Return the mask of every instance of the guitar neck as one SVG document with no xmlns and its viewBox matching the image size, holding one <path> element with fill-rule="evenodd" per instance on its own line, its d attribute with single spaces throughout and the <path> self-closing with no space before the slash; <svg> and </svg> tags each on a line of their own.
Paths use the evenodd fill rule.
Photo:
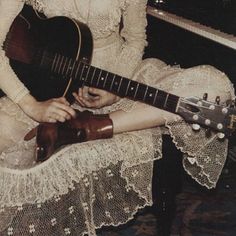
<svg viewBox="0 0 236 236">
<path fill-rule="evenodd" d="M 81 61 L 76 61 L 57 54 L 52 57 L 47 56 L 43 55 L 41 62 L 41 66 L 49 68 L 54 73 L 62 75 L 66 77 L 72 78 L 74 83 L 78 84 L 78 87 L 82 85 L 86 85 L 97 88 L 102 89 L 115 94 L 121 97 L 127 97 L 136 100 L 140 101 L 153 106 L 173 113 L 176 113 L 177 106 L 180 98 L 177 96 L 144 84 L 123 77 L 115 74 L 95 67 Z"/>
</svg>

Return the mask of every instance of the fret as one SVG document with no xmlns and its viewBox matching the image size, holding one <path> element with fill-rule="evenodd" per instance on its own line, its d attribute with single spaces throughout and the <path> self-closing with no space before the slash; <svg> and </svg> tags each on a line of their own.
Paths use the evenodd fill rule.
<svg viewBox="0 0 236 236">
<path fill-rule="evenodd" d="M 65 57 L 65 60 L 63 68 L 61 73 L 62 73 L 63 76 L 64 74 L 64 72 L 66 67 L 67 61 L 68 63 L 68 59 L 69 58 Z"/>
<path fill-rule="evenodd" d="M 100 70 L 96 83 L 96 87 L 98 87 L 99 81 L 102 71 L 103 70 Z"/>
<path fill-rule="evenodd" d="M 118 90 L 119 94 L 117 94 L 121 97 L 125 97 L 129 86 L 130 80 L 127 79 L 122 77 L 122 78 L 119 88 L 119 92 Z"/>
<path fill-rule="evenodd" d="M 145 94 L 144 95 L 143 101 L 145 101 L 147 93 L 148 87 L 146 84 Z"/>
<path fill-rule="evenodd" d="M 59 74 L 60 66 L 60 61 L 61 55 L 58 55 L 58 58 L 56 63 L 55 72 Z"/>
<path fill-rule="evenodd" d="M 151 105 L 152 105 L 155 98 L 156 90 L 156 89 L 152 87 L 148 87 L 145 98 L 145 102 Z"/>
<path fill-rule="evenodd" d="M 115 76 L 117 75 L 113 74 L 113 76 L 110 87 L 109 86 L 109 91 L 112 91 L 112 88 Z"/>
<path fill-rule="evenodd" d="M 80 74 L 79 72 L 80 77 L 79 75 L 79 80 L 81 83 L 82 86 L 83 82 L 83 77 L 84 65 L 85 64 L 81 63 L 82 67 Z"/>
<path fill-rule="evenodd" d="M 165 100 L 163 108 L 166 108 L 166 105 L 168 100 L 169 94 L 167 94 Z"/>
<path fill-rule="evenodd" d="M 119 84 L 118 91 L 117 90 L 118 94 L 120 92 L 120 88 L 123 80 L 123 78 L 122 76 Z"/>
<path fill-rule="evenodd" d="M 76 60 L 75 62 L 74 60 L 73 65 L 71 68 L 70 77 L 74 78 L 73 77 L 73 73 L 75 68 Z"/>
<path fill-rule="evenodd" d="M 76 74 L 77 74 L 76 79 L 78 78 L 78 80 L 80 87 L 81 87 L 83 83 L 82 84 L 82 80 L 81 80 L 84 67 L 84 64 L 81 62 L 80 62 L 77 69 Z"/>
<path fill-rule="evenodd" d="M 103 88 L 108 91 L 111 91 L 112 86 L 112 82 L 114 78 L 115 74 L 111 73 L 108 73 L 107 75 L 106 82 L 103 84 Z"/>
<path fill-rule="evenodd" d="M 92 86 L 95 87 L 96 87 L 97 81 L 101 72 L 101 70 L 97 68 L 95 68 L 94 75 L 92 78 L 91 83 Z"/>
<path fill-rule="evenodd" d="M 111 73 L 107 72 L 104 82 L 102 88 L 106 88 L 105 87 L 107 81 L 108 75 Z"/>
<path fill-rule="evenodd" d="M 130 81 L 128 89 L 127 96 L 131 98 L 134 98 L 134 94 L 136 93 L 136 88 L 138 84 L 136 81 Z"/>
<path fill-rule="evenodd" d="M 84 76 L 84 80 L 83 80 L 87 85 L 88 76 L 90 68 L 90 65 L 85 65 L 85 69 L 88 70 L 83 72 L 85 73 L 86 71 L 86 75 Z"/>
<path fill-rule="evenodd" d="M 63 60 L 64 57 L 62 56 L 61 55 L 59 61 L 59 65 L 58 74 L 62 73 L 60 71 L 62 66 Z"/>
<path fill-rule="evenodd" d="M 135 98 L 139 100 L 143 100 L 143 99 L 145 95 L 146 85 L 140 83 L 136 92 Z"/>
<path fill-rule="evenodd" d="M 129 87 L 131 82 L 131 80 L 128 80 L 128 84 L 126 90 L 124 97 L 126 97 L 128 94 Z"/>
<path fill-rule="evenodd" d="M 122 77 L 118 75 L 115 75 L 113 78 L 113 83 L 112 84 L 111 91 L 117 93 L 118 91 L 118 89 L 120 86 L 121 79 Z"/>
<path fill-rule="evenodd" d="M 136 98 L 137 92 L 139 88 L 139 84 L 140 85 L 138 82 L 134 96 L 134 98 Z"/>
<path fill-rule="evenodd" d="M 156 105 L 155 104 L 157 98 L 157 94 L 160 92 L 158 91 L 160 90 L 156 89 L 155 95 L 152 105 Z"/>
<path fill-rule="evenodd" d="M 164 104 L 165 104 L 167 93 L 161 90 L 160 89 L 156 95 L 155 100 L 153 104 L 155 106 L 162 109 L 163 107 L 164 109 Z"/>
<path fill-rule="evenodd" d="M 86 64 L 84 64 L 83 67 L 80 79 L 80 81 L 82 81 L 84 85 L 84 82 L 86 82 L 86 77 L 88 73 L 88 68 L 90 67 Z"/>
<path fill-rule="evenodd" d="M 92 82 L 96 68 L 92 66 L 90 66 L 88 72 L 87 79 L 86 80 L 86 84 L 90 86 L 91 84 L 92 86 Z"/>
<path fill-rule="evenodd" d="M 58 53 L 56 56 L 56 60 L 54 70 L 55 73 L 57 73 L 57 67 L 60 56 Z"/>
<path fill-rule="evenodd" d="M 69 59 L 69 61 L 67 65 L 67 69 L 65 75 L 68 76 L 68 74 L 70 71 L 70 69 L 71 65 L 70 65 L 72 61 L 72 59 Z"/>
<path fill-rule="evenodd" d="M 97 82 L 97 87 L 100 88 L 105 88 L 103 87 L 105 79 L 107 77 L 108 73 L 107 71 L 101 70 L 101 72 Z"/>
<path fill-rule="evenodd" d="M 81 74 L 79 72 L 81 68 L 81 63 L 82 65 L 81 61 L 79 61 L 77 67 L 75 75 L 75 78 L 77 78 L 78 74 Z"/>
<path fill-rule="evenodd" d="M 57 55 L 58 54 L 55 54 L 51 68 L 51 71 L 54 71 L 55 63 Z"/>
<path fill-rule="evenodd" d="M 167 110 L 174 113 L 176 112 L 176 108 L 179 100 L 179 97 L 175 95 L 171 94 L 169 94 L 168 99 L 168 101 L 166 103 L 166 110 Z"/>
</svg>

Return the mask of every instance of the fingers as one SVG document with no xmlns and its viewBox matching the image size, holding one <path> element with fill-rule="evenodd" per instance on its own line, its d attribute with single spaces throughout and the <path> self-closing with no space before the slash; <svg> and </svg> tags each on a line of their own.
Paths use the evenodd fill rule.
<svg viewBox="0 0 236 236">
<path fill-rule="evenodd" d="M 105 96 L 98 96 L 94 94 L 94 96 L 90 95 L 84 96 L 84 94 L 87 94 L 82 90 L 84 89 L 80 89 L 78 93 L 79 94 L 73 93 L 73 94 L 78 103 L 83 107 L 92 108 L 98 108 L 102 107 L 103 103 L 103 101 L 105 98 Z"/>
<path fill-rule="evenodd" d="M 87 98 L 89 97 L 89 87 L 88 86 L 85 86 L 79 90 L 82 90 L 82 97 Z"/>
<path fill-rule="evenodd" d="M 54 101 L 54 103 L 52 103 L 53 107 L 54 107 L 58 110 L 54 112 L 58 113 L 58 114 L 63 116 L 67 119 L 70 119 L 71 117 L 75 117 L 76 114 L 75 113 L 74 109 L 70 107 L 68 102 L 64 99 L 66 98 L 61 98 L 57 99 L 53 99 Z"/>
<path fill-rule="evenodd" d="M 63 97 L 59 98 L 57 98 L 51 99 L 43 103 L 42 105 L 44 108 L 43 120 L 47 122 L 54 123 L 58 121 L 60 122 L 64 122 L 67 120 L 71 119 L 71 118 L 76 116 L 75 110 L 71 108 L 69 102 Z"/>
<path fill-rule="evenodd" d="M 73 95 L 78 103 L 83 107 L 92 108 L 99 108 L 103 107 L 107 105 L 110 105 L 119 100 L 119 97 L 113 94 L 100 89 L 95 88 L 91 87 L 84 87 L 79 89 L 78 94 L 74 93 L 73 94 Z"/>
</svg>

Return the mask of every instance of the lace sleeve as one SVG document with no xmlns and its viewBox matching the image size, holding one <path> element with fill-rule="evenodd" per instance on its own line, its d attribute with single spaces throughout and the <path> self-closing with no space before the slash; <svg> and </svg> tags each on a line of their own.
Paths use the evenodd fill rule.
<svg viewBox="0 0 236 236">
<path fill-rule="evenodd" d="M 17 14 L 19 13 L 23 6 L 23 1 L 19 0 L 1 0 L 0 3 L 0 58 L 0 87 L 7 95 L 10 99 L 17 103 L 22 97 L 28 93 L 27 89 L 21 82 L 10 67 L 8 58 L 5 56 L 5 52 L 3 51 L 2 46 L 9 28 Z"/>
<path fill-rule="evenodd" d="M 125 9 L 124 9 L 122 17 L 123 17 L 123 27 L 121 31 L 121 36 L 123 37 L 124 41 L 121 52 L 117 59 L 116 67 L 118 71 L 117 72 L 122 75 L 127 77 L 131 77 L 135 68 L 141 61 L 144 49 L 147 43 L 146 40 L 146 27 L 147 23 L 146 16 L 146 8 L 147 0 L 127 0 Z"/>
</svg>

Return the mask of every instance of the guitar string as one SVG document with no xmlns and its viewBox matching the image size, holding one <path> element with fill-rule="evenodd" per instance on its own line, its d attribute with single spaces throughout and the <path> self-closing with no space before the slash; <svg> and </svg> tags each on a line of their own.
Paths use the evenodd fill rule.
<svg viewBox="0 0 236 236">
<path fill-rule="evenodd" d="M 176 102 L 174 98 L 173 100 L 171 96 L 168 100 L 170 104 L 171 103 L 174 103 L 175 105 L 175 101 Z M 45 56 L 44 59 L 46 59 L 50 61 L 50 59 L 51 61 L 53 56 Z M 68 58 L 63 56 L 64 55 L 59 55 L 58 54 L 59 58 L 63 57 L 64 59 Z M 14 43 L 13 42 L 12 40 L 11 45 L 12 47 L 13 45 L 16 46 L 18 45 Z M 162 96 L 162 95 L 159 96 L 165 98 L 165 95 Z M 58 59 L 60 60 L 62 59 Z M 99 69 L 98 67 L 97 69 Z"/>
</svg>

